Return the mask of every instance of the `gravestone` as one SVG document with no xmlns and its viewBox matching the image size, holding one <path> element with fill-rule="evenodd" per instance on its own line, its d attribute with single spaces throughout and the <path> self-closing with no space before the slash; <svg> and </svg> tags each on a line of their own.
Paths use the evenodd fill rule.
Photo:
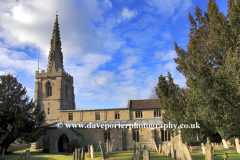
<svg viewBox="0 0 240 160">
<path fill-rule="evenodd" d="M 75 152 L 73 152 L 73 156 L 72 160 L 75 160 Z"/>
<path fill-rule="evenodd" d="M 25 160 L 29 159 L 27 157 L 27 151 L 26 149 L 25 156 Z"/>
<path fill-rule="evenodd" d="M 78 149 L 76 147 L 74 154 L 75 152 L 75 160 L 77 160 L 78 154 Z"/>
<path fill-rule="evenodd" d="M 150 151 L 148 149 L 144 149 L 143 152 L 143 160 L 150 160 Z"/>
<path fill-rule="evenodd" d="M 136 142 L 134 140 L 133 143 L 134 155 L 136 152 Z"/>
<path fill-rule="evenodd" d="M 107 153 L 108 155 L 110 151 L 109 150 L 110 147 L 108 146 L 110 145 L 108 140 L 107 138 L 106 145 Z"/>
<path fill-rule="evenodd" d="M 87 145 L 88 149 L 88 157 L 90 157 L 90 147 L 91 146 Z"/>
<path fill-rule="evenodd" d="M 3 148 L 1 158 L 1 160 L 3 160 L 4 155 L 5 151 L 5 148 Z"/>
<path fill-rule="evenodd" d="M 177 148 L 176 146 L 177 151 L 178 159 L 185 160 L 185 156 L 183 152 L 183 147 L 182 149 L 183 145 L 182 147 L 182 142 L 180 141 L 177 142 Z"/>
<path fill-rule="evenodd" d="M 82 147 L 81 154 L 81 160 L 85 160 L 85 152 L 84 147 Z"/>
<path fill-rule="evenodd" d="M 214 156 L 214 146 L 216 146 L 212 143 L 211 142 L 212 150 L 212 156 Z"/>
<path fill-rule="evenodd" d="M 81 154 L 81 148 L 78 148 L 77 151 L 77 160 L 80 160 Z"/>
<path fill-rule="evenodd" d="M 224 160 L 227 160 L 228 157 L 226 152 L 223 156 Z"/>
<path fill-rule="evenodd" d="M 163 145 L 159 144 L 159 153 L 163 152 L 162 151 L 162 146 Z"/>
<path fill-rule="evenodd" d="M 90 149 L 90 158 L 94 158 L 94 149 L 93 144 L 91 144 Z"/>
<path fill-rule="evenodd" d="M 235 138 L 235 142 L 236 148 L 237 153 L 240 153 L 240 148 L 239 139 L 237 138 Z"/>
<path fill-rule="evenodd" d="M 110 154 L 112 152 L 114 139 L 113 140 L 110 144 Z"/>
<path fill-rule="evenodd" d="M 170 146 L 171 154 L 172 159 L 175 159 L 175 155 L 174 146 L 173 142 L 170 142 Z"/>
<path fill-rule="evenodd" d="M 205 148 L 204 143 L 201 143 L 202 151 L 203 154 L 206 155 L 206 151 Z"/>
<path fill-rule="evenodd" d="M 100 160 L 104 160 L 106 157 L 105 153 L 105 149 L 101 141 L 99 141 L 100 148 L 102 156 L 102 159 Z"/>
<path fill-rule="evenodd" d="M 225 149 L 229 149 L 228 145 L 225 139 L 222 139 L 222 142 Z"/>
<path fill-rule="evenodd" d="M 169 143 L 167 143 L 167 156 L 170 156 L 171 154 L 171 144 Z"/>
<path fill-rule="evenodd" d="M 188 148 L 186 144 L 182 144 L 183 148 L 183 152 L 185 156 L 186 160 L 192 160 L 192 157 Z"/>
<path fill-rule="evenodd" d="M 136 149 L 136 151 L 134 155 L 134 160 L 140 160 L 141 155 L 141 151 L 138 149 Z"/>
<path fill-rule="evenodd" d="M 162 144 L 162 154 L 165 154 L 165 144 L 166 143 Z"/>
<path fill-rule="evenodd" d="M 205 160 L 213 160 L 212 151 L 212 147 L 208 142 L 208 145 L 207 143 L 205 147 L 206 153 Z"/>
</svg>

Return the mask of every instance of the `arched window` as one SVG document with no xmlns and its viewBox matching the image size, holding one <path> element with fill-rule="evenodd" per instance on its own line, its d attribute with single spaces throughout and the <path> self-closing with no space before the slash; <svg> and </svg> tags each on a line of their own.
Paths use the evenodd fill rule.
<svg viewBox="0 0 240 160">
<path fill-rule="evenodd" d="M 52 86 L 50 82 L 48 81 L 46 85 L 46 86 L 47 94 L 46 92 L 47 97 L 52 96 Z"/>
<path fill-rule="evenodd" d="M 50 108 L 48 106 L 48 114 L 50 114 Z"/>
<path fill-rule="evenodd" d="M 161 117 L 161 111 L 159 110 L 154 110 L 154 117 Z"/>
<path fill-rule="evenodd" d="M 68 99 L 68 85 L 66 85 L 65 88 L 65 98 Z"/>
<path fill-rule="evenodd" d="M 115 119 L 120 119 L 120 113 L 119 112 L 115 112 Z"/>
<path fill-rule="evenodd" d="M 136 113 L 135 117 L 138 118 L 142 118 L 142 111 L 136 111 L 135 115 Z"/>
</svg>

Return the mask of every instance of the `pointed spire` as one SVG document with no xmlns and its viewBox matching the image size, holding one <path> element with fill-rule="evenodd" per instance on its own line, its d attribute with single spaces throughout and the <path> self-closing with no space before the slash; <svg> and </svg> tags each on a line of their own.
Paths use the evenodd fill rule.
<svg viewBox="0 0 240 160">
<path fill-rule="evenodd" d="M 51 46 L 48 59 L 48 71 L 50 72 L 59 71 L 59 68 L 62 68 L 63 71 L 63 55 L 61 49 L 60 33 L 59 28 L 58 19 L 58 15 L 56 15 L 56 19 L 54 25 L 53 33 L 52 38 L 50 44 Z"/>
</svg>

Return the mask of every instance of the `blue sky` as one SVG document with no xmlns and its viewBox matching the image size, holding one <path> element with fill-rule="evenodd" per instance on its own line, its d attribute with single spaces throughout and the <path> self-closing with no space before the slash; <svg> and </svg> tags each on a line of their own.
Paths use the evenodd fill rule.
<svg viewBox="0 0 240 160">
<path fill-rule="evenodd" d="M 189 28 L 188 12 L 194 14 L 194 9 L 197 4 L 206 12 L 208 0 L 100 0 L 73 0 L 69 1 L 63 0 L 0 0 L 0 75 L 10 73 L 18 77 L 18 81 L 26 86 L 28 95 L 33 99 L 35 87 L 35 73 L 38 67 L 38 49 L 40 46 L 40 70 L 47 70 L 47 60 L 50 48 L 50 40 L 52 35 L 56 12 L 58 10 L 59 24 L 61 37 L 64 66 L 65 71 L 74 76 L 74 85 L 76 109 L 87 109 L 127 107 L 128 99 L 145 99 L 149 98 L 152 89 L 157 84 L 159 75 L 166 75 L 167 71 L 171 71 L 175 83 L 182 87 L 186 86 L 184 76 L 176 70 L 176 65 L 174 60 L 177 56 L 174 50 L 174 40 L 184 49 L 187 49 Z M 220 11 L 227 15 L 227 1 L 217 0 Z"/>
</svg>

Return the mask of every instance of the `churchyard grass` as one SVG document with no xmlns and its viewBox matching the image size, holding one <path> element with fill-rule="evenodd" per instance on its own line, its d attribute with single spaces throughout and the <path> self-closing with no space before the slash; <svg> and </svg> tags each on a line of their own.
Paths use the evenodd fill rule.
<svg viewBox="0 0 240 160">
<path fill-rule="evenodd" d="M 59 154 L 45 153 L 41 153 L 40 154 L 41 150 L 29 150 L 31 151 L 31 155 L 29 160 L 72 160 L 72 153 L 63 153 Z M 214 160 L 222 160 L 224 155 L 222 154 L 227 153 L 230 160 L 239 160 L 240 158 L 240 154 L 237 154 L 235 148 L 230 148 L 229 150 L 220 148 L 215 148 L 215 155 L 213 159 Z M 111 154 L 107 156 L 107 160 L 132 160 L 133 158 L 133 150 L 126 151 L 114 150 Z M 14 151 L 9 154 L 6 154 L 4 157 L 5 160 L 9 160 L 18 159 L 19 156 L 24 154 L 26 150 L 31 149 L 29 148 L 25 148 L 27 149 L 22 149 Z M 153 150 L 151 150 L 150 154 L 151 160 L 159 160 L 160 156 L 162 160 L 170 160 L 173 159 L 162 154 L 157 153 Z M 193 152 L 191 153 L 193 160 L 204 160 L 205 156 L 200 152 Z M 85 155 L 85 159 L 88 160 L 100 160 L 101 158 L 101 152 L 99 151 L 95 151 L 94 153 L 94 157 L 96 157 L 92 159 L 86 156 L 88 155 L 87 151 L 86 150 Z M 143 155 L 141 153 L 141 160 Z"/>
</svg>

